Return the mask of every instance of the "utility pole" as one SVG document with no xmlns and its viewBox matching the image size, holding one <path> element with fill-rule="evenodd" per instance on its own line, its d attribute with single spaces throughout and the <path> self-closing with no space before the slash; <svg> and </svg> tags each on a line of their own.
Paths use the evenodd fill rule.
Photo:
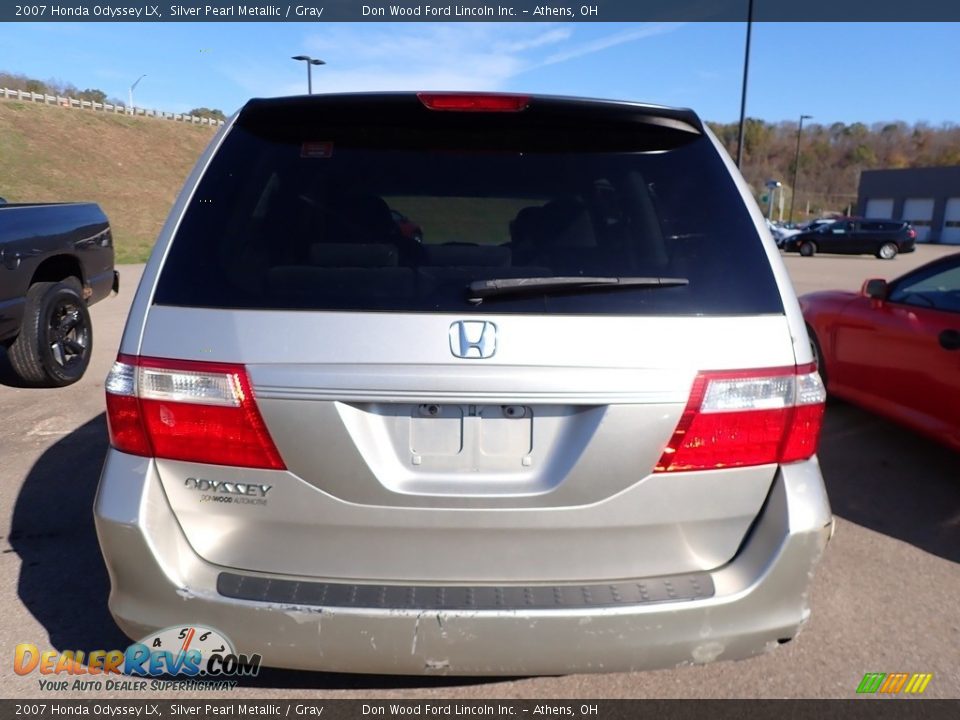
<svg viewBox="0 0 960 720">
<path fill-rule="evenodd" d="M 789 218 L 789 221 L 792 225 L 794 214 L 794 205 L 797 194 L 798 186 L 798 177 L 801 137 L 802 135 L 803 123 L 805 119 L 812 119 L 812 115 L 800 114 L 797 138 L 795 161 Z"/>
<path fill-rule="evenodd" d="M 745 127 L 745 118 L 747 90 L 750 51 L 753 14 L 753 0 L 748 0 L 748 9 L 746 39 L 742 86 L 740 115 L 736 164 L 738 168 L 742 168 Z"/>
</svg>

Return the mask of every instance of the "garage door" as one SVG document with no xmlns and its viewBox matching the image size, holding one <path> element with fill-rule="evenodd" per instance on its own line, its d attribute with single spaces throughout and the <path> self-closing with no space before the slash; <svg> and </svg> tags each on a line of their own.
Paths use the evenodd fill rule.
<svg viewBox="0 0 960 720">
<path fill-rule="evenodd" d="M 891 219 L 893 214 L 893 199 L 871 198 L 867 200 L 865 215 L 868 218 L 883 219 Z"/>
<path fill-rule="evenodd" d="M 917 242 L 926 242 L 930 233 L 933 214 L 934 200 L 931 198 L 907 198 L 904 204 L 902 219 L 909 222 L 915 227 L 917 234 Z"/>
<path fill-rule="evenodd" d="M 946 205 L 944 224 L 941 235 L 941 243 L 960 244 L 960 198 L 949 198 Z"/>
</svg>

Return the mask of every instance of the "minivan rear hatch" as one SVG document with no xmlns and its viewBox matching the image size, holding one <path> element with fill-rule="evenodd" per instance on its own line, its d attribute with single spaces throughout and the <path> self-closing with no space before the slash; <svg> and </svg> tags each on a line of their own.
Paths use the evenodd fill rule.
<svg viewBox="0 0 960 720">
<path fill-rule="evenodd" d="M 778 411 L 800 392 L 791 336 L 777 284 L 756 227 L 720 155 L 693 112 L 640 105 L 534 97 L 492 103 L 457 102 L 457 95 L 395 94 L 253 100 L 240 112 L 193 193 L 164 257 L 139 351 L 170 385 L 190 387 L 212 362 L 211 387 L 228 387 L 214 384 L 222 363 L 235 368 L 281 461 L 277 466 L 242 467 L 211 449 L 156 460 L 163 487 L 188 539 L 201 557 L 225 567 L 300 577 L 395 583 L 600 581 L 711 570 L 731 559 L 760 510 L 786 447 L 784 418 L 710 430 L 704 442 L 728 442 L 711 460 L 670 467 L 669 457 L 690 427 L 692 394 L 725 387 L 734 404 L 720 409 L 736 416 L 736 392 L 756 411 Z M 187 412 L 166 394 L 155 412 L 158 431 L 173 432 Z"/>
</svg>

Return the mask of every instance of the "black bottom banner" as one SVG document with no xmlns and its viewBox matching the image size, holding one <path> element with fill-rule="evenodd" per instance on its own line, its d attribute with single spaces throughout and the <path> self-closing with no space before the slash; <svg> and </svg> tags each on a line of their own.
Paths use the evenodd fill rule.
<svg viewBox="0 0 960 720">
<path fill-rule="evenodd" d="M 327 720 L 352 720 L 362 718 L 473 718 L 477 717 L 534 719 L 567 718 L 685 720 L 689 718 L 712 720 L 796 720 L 834 718 L 846 720 L 883 720 L 925 718 L 935 720 L 960 717 L 960 700 L 864 699 L 855 700 L 579 700 L 561 699 L 541 701 L 517 700 L 464 701 L 460 700 L 298 700 L 48 700 L 0 700 L 0 718 L 69 718 L 73 717 L 166 719 L 171 718 L 194 718 L 201 720 L 220 718 L 323 718 Z"/>
</svg>

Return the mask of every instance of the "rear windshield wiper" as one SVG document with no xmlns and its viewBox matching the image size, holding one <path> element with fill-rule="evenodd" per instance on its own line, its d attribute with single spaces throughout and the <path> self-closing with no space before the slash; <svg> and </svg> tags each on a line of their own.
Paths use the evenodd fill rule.
<svg viewBox="0 0 960 720">
<path fill-rule="evenodd" d="M 565 293 L 622 288 L 664 288 L 689 285 L 688 278 L 664 277 L 578 277 L 544 277 L 510 278 L 482 280 L 471 282 L 469 288 L 468 301 L 478 304 L 487 298 L 528 294 L 547 294 L 554 291 L 560 291 Z"/>
</svg>

